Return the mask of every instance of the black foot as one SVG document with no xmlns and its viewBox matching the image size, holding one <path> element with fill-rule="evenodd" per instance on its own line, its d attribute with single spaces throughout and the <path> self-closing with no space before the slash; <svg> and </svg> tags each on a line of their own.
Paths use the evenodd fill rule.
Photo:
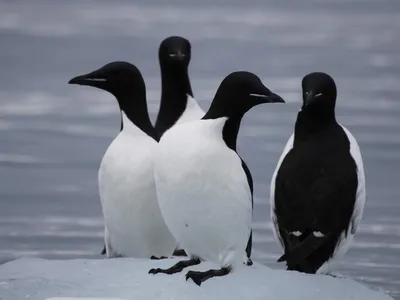
<svg viewBox="0 0 400 300">
<path fill-rule="evenodd" d="M 157 260 L 166 259 L 169 257 L 161 256 L 162 257 L 151 256 L 150 259 L 153 260 Z"/>
<path fill-rule="evenodd" d="M 101 255 L 105 255 L 106 253 L 106 246 L 104 245 L 102 252 L 101 250 Z"/>
<path fill-rule="evenodd" d="M 336 275 L 334 274 L 329 273 L 325 275 L 327 275 L 335 278 L 339 278 L 344 279 L 345 277 L 339 274 Z"/>
<path fill-rule="evenodd" d="M 186 252 L 182 249 L 175 249 L 173 253 L 174 256 L 187 256 Z"/>
<path fill-rule="evenodd" d="M 246 263 L 247 266 L 252 266 L 253 264 L 253 260 L 252 262 L 251 258 L 248 258 L 247 262 Z"/>
<path fill-rule="evenodd" d="M 245 252 L 246 250 L 246 254 L 249 259 L 250 259 L 252 251 L 252 232 L 251 230 L 250 235 L 247 246 Z"/>
<path fill-rule="evenodd" d="M 148 274 L 153 274 L 162 273 L 171 275 L 172 274 L 180 272 L 185 268 L 191 266 L 200 264 L 200 259 L 196 258 L 191 258 L 193 259 L 182 261 L 180 261 L 170 268 L 168 269 L 163 269 L 157 268 L 149 270 Z"/>
<path fill-rule="evenodd" d="M 189 271 L 186 275 L 186 280 L 191 279 L 200 287 L 201 283 L 211 278 L 216 277 L 224 276 L 230 273 L 231 269 L 230 267 L 225 267 L 217 270 L 211 269 L 207 271 L 203 272 L 199 271 Z"/>
</svg>

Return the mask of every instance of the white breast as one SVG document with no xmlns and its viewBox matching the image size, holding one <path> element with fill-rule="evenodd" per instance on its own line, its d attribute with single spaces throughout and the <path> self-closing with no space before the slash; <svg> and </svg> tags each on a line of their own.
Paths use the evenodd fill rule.
<svg viewBox="0 0 400 300">
<path fill-rule="evenodd" d="M 195 120 L 199 120 L 203 117 L 205 113 L 196 101 L 196 100 L 189 95 L 187 95 L 187 104 L 185 109 L 183 113 L 175 124 L 179 124 L 189 122 Z"/>
<path fill-rule="evenodd" d="M 200 120 L 177 125 L 164 134 L 159 144 L 155 167 L 155 176 L 160 207 L 165 220 L 170 230 L 182 247 L 192 255 L 219 263 L 223 266 L 230 265 L 234 267 L 236 263 L 242 261 L 250 232 L 251 224 L 251 195 L 246 176 L 242 168 L 240 159 L 235 152 L 227 148 L 222 138 L 222 131 L 226 118 L 215 120 Z"/>
<path fill-rule="evenodd" d="M 283 248 L 284 248 L 284 244 L 282 239 L 280 235 L 278 226 L 277 219 L 275 212 L 275 188 L 276 178 L 279 170 L 284 159 L 288 153 L 293 147 L 294 139 L 294 133 L 293 133 L 287 142 L 281 155 L 279 159 L 271 180 L 270 189 L 270 213 L 272 224 L 273 231 L 275 239 L 278 245 L 279 245 Z"/>
<path fill-rule="evenodd" d="M 154 178 L 154 154 L 158 143 L 148 136 L 124 117 L 124 128 L 111 144 L 104 155 L 98 174 L 100 196 L 108 241 L 114 251 L 120 255 L 134 257 L 167 256 L 171 255 L 177 243 L 167 228 L 160 212 L 157 199 Z"/>
</svg>

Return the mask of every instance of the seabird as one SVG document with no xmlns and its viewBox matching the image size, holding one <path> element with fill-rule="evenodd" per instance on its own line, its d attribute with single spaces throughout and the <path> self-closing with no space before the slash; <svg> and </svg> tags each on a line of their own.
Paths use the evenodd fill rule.
<svg viewBox="0 0 400 300">
<path fill-rule="evenodd" d="M 284 254 L 278 261 L 286 261 L 287 269 L 307 273 L 327 273 L 332 261 L 342 257 L 348 250 L 362 217 L 366 194 L 365 177 L 360 149 L 355 138 L 344 126 L 337 122 L 335 115 L 335 107 L 337 95 L 336 85 L 332 77 L 327 74 L 317 72 L 306 75 L 302 81 L 303 104 L 298 114 L 293 134 L 289 139 L 279 160 L 272 178 L 270 198 L 271 204 L 271 215 L 274 233 L 278 243 L 284 250 Z"/>
<path fill-rule="evenodd" d="M 252 216 L 251 190 L 241 159 L 236 152 L 236 141 L 241 121 L 245 113 L 256 105 L 273 102 L 284 102 L 282 98 L 275 94 L 265 87 L 257 76 L 251 73 L 242 71 L 232 73 L 225 78 L 218 89 L 209 109 L 202 119 L 176 125 L 166 132 L 160 140 L 155 163 L 155 177 L 160 208 L 165 221 L 171 232 L 191 259 L 180 262 L 168 269 L 150 269 L 149 274 L 163 273 L 170 274 L 179 272 L 189 266 L 200 264 L 201 260 L 209 260 L 221 265 L 220 269 L 201 272 L 189 271 L 186 275 L 186 279 L 190 278 L 198 285 L 211 277 L 228 275 L 243 259 L 243 255 L 250 236 Z"/>
<path fill-rule="evenodd" d="M 158 135 L 151 123 L 147 108 L 145 83 L 141 74 L 137 67 L 127 62 L 112 62 L 93 72 L 75 77 L 68 83 L 95 87 L 109 92 L 117 99 L 121 114 L 121 131 L 112 142 L 108 148 L 102 160 L 98 174 L 99 192 L 105 224 L 105 239 L 107 257 L 116 257 L 161 258 L 172 255 L 176 241 L 167 228 L 159 209 L 154 178 L 154 154 L 158 144 Z"/>
<path fill-rule="evenodd" d="M 159 48 L 159 61 L 161 72 L 162 93 L 161 98 L 160 107 L 155 125 L 155 128 L 161 138 L 164 132 L 173 126 L 173 125 L 189 121 L 201 119 L 205 113 L 194 98 L 188 73 L 188 69 L 191 58 L 191 44 L 187 39 L 177 36 L 171 36 L 162 41 Z"/>
<path fill-rule="evenodd" d="M 186 39 L 179 36 L 170 36 L 162 41 L 159 48 L 159 60 L 161 72 L 162 88 L 161 102 L 159 111 L 155 125 L 155 128 L 160 137 L 169 129 L 176 124 L 197 120 L 201 119 L 205 114 L 204 110 L 200 107 L 194 98 L 188 73 L 188 69 L 191 58 L 191 43 Z M 252 265 L 251 255 L 252 247 L 252 234 L 251 232 L 243 262 L 248 265 Z M 253 181 L 251 173 L 243 158 L 242 163 L 250 186 L 252 197 L 253 204 Z M 182 256 L 186 256 L 186 252 L 178 246 L 173 255 Z"/>
<path fill-rule="evenodd" d="M 158 53 L 161 72 L 161 83 L 162 85 L 160 106 L 155 125 L 155 128 L 160 137 L 175 124 L 201 119 L 205 113 L 194 98 L 188 73 L 188 69 L 191 58 L 191 43 L 186 39 L 179 36 L 170 36 L 161 42 Z M 178 245 L 173 254 L 177 256 L 186 256 L 186 253 Z"/>
</svg>

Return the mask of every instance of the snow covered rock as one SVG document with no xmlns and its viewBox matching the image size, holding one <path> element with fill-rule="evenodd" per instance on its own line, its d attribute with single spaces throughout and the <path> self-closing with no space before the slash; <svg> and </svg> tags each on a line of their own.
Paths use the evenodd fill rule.
<svg viewBox="0 0 400 300">
<path fill-rule="evenodd" d="M 188 270 L 206 270 L 217 266 L 208 262 L 186 269 L 180 273 L 173 275 L 158 274 L 153 276 L 148 274 L 149 269 L 156 267 L 166 268 L 173 265 L 179 259 L 153 260 L 135 259 L 127 258 L 90 260 L 86 259 L 57 261 L 34 258 L 22 258 L 0 266 L 0 299 L 7 300 L 18 300 L 22 299 L 37 300 L 126 300 L 130 299 L 139 300 L 211 300 L 215 299 L 225 300 L 322 300 L 389 300 L 394 298 L 379 292 L 374 291 L 350 279 L 338 278 L 321 275 L 309 275 L 279 270 L 274 270 L 256 263 L 252 267 L 242 266 L 235 272 L 225 277 L 213 278 L 203 283 L 200 287 L 191 281 L 185 281 L 185 275 Z"/>
</svg>

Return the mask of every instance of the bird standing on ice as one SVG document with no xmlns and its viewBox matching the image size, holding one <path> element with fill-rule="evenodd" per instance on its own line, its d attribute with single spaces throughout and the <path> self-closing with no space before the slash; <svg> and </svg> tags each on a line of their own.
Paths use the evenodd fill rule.
<svg viewBox="0 0 400 300">
<path fill-rule="evenodd" d="M 159 48 L 159 60 L 161 71 L 162 89 L 161 102 L 159 111 L 155 125 L 155 128 L 160 137 L 169 129 L 176 124 L 188 122 L 195 120 L 199 120 L 206 114 L 198 104 L 194 98 L 188 73 L 188 69 L 191 58 L 191 44 L 187 39 L 177 36 L 171 36 L 162 41 Z M 246 250 L 244 261 L 248 266 L 252 264 L 251 258 L 252 244 L 252 233 L 250 236 Z M 250 187 L 252 195 L 252 204 L 253 202 L 253 180 L 249 169 L 244 161 L 242 161 Z M 178 246 L 174 254 L 183 256 L 187 254 Z"/>
<path fill-rule="evenodd" d="M 242 118 L 247 111 L 258 104 L 273 102 L 284 102 L 281 98 L 265 87 L 256 75 L 246 72 L 234 72 L 223 80 L 208 111 L 201 120 L 176 125 L 166 132 L 160 140 L 155 163 L 155 177 L 160 208 L 168 228 L 189 256 L 189 260 L 182 261 L 168 269 L 152 269 L 148 272 L 152 274 L 160 273 L 173 274 L 181 271 L 188 266 L 200 264 L 200 260 L 209 260 L 219 264 L 221 269 L 200 272 L 188 271 L 186 279 L 190 278 L 198 285 L 211 277 L 227 275 L 239 263 L 243 262 L 243 255 L 250 235 L 252 215 L 251 190 L 240 158 L 236 152 L 236 141 Z"/>
<path fill-rule="evenodd" d="M 132 64 L 125 62 L 112 62 L 93 72 L 73 78 L 68 83 L 95 87 L 109 92 L 116 97 L 121 113 L 121 131 L 109 146 L 102 160 L 98 175 L 99 190 L 105 224 L 105 238 L 106 252 L 108 257 L 126 256 L 144 258 L 170 256 L 175 248 L 176 242 L 166 226 L 161 214 L 158 203 L 154 178 L 154 154 L 157 146 L 158 136 L 150 121 L 147 108 L 145 83 L 139 70 Z"/>
<path fill-rule="evenodd" d="M 331 262 L 335 259 L 341 258 L 348 250 L 363 214 L 363 210 L 366 196 L 363 163 L 359 147 L 353 135 L 343 126 L 336 121 L 335 114 L 335 107 L 337 92 L 334 80 L 328 75 L 324 73 L 312 73 L 305 76 L 302 81 L 303 104 L 296 121 L 294 133 L 289 139 L 279 160 L 271 181 L 271 215 L 275 237 L 280 245 L 284 248 L 284 254 L 278 261 L 286 261 L 288 270 L 294 270 L 307 273 L 327 273 Z"/>
<path fill-rule="evenodd" d="M 198 104 L 194 98 L 188 73 L 188 69 L 191 57 L 191 44 L 187 39 L 177 36 L 170 36 L 162 41 L 159 47 L 159 61 L 161 72 L 161 83 L 162 83 L 160 107 L 155 125 L 155 130 L 160 138 L 164 132 L 176 124 L 194 120 L 198 120 L 202 118 L 205 113 Z M 177 255 L 186 256 L 185 252 L 178 247 L 173 255 Z M 102 254 L 106 254 L 106 250 L 104 246 Z"/>
<path fill-rule="evenodd" d="M 154 128 L 160 137 L 169 129 L 176 124 L 201 119 L 205 113 L 194 98 L 188 73 L 188 69 L 191 58 L 191 44 L 187 39 L 177 36 L 170 36 L 162 41 L 159 48 L 159 61 L 161 72 L 161 82 L 162 86 L 160 107 Z M 185 256 L 187 254 L 178 246 L 173 255 Z"/>
</svg>

